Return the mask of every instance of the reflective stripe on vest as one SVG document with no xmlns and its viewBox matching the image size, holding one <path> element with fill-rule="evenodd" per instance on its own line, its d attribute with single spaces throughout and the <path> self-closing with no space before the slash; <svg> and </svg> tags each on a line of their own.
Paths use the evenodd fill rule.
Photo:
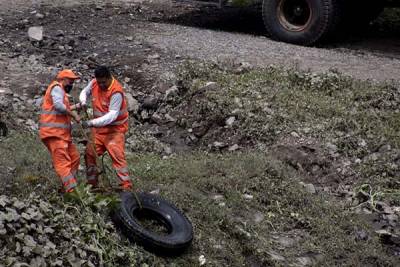
<svg viewBox="0 0 400 267">
<path fill-rule="evenodd" d="M 39 123 L 39 127 L 42 128 L 48 127 L 49 128 L 55 128 L 70 129 L 71 127 L 71 125 L 70 124 L 54 123 Z"/>
<path fill-rule="evenodd" d="M 75 179 L 74 178 L 72 183 L 71 181 L 68 185 L 64 185 L 64 189 L 67 191 L 69 191 L 71 189 L 75 188 L 77 185 L 77 183 Z"/>
<path fill-rule="evenodd" d="M 40 114 L 49 115 L 65 115 L 68 113 L 64 112 L 61 112 L 53 110 L 50 111 L 46 110 L 41 110 Z"/>
<path fill-rule="evenodd" d="M 113 126 L 117 125 L 121 125 L 127 122 L 128 121 L 128 117 L 120 121 L 116 121 L 108 125 L 115 125 Z"/>
<path fill-rule="evenodd" d="M 127 173 L 128 172 L 128 168 L 127 167 L 123 167 L 121 168 L 115 168 L 117 172 Z"/>
<path fill-rule="evenodd" d="M 72 174 L 69 175 L 64 177 L 62 177 L 62 181 L 63 183 L 67 183 L 72 179 L 74 179 L 74 175 Z"/>
</svg>

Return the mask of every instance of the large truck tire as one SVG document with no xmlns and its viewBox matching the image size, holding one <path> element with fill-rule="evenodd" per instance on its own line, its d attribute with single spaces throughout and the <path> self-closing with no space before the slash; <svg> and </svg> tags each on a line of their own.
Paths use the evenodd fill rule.
<svg viewBox="0 0 400 267">
<path fill-rule="evenodd" d="M 338 2 L 341 0 L 263 0 L 262 13 L 263 18 L 266 29 L 270 36 L 274 39 L 280 41 L 302 45 L 311 45 L 328 36 L 335 31 L 341 19 L 341 11 L 342 5 Z"/>
<path fill-rule="evenodd" d="M 114 222 L 130 240 L 141 245 L 146 249 L 157 254 L 166 255 L 176 255 L 182 252 L 190 246 L 193 238 L 193 231 L 191 223 L 183 213 L 175 206 L 158 196 L 153 194 L 145 193 L 141 193 L 137 195 L 138 200 L 132 193 L 124 192 L 121 195 L 121 202 L 118 208 L 113 211 L 112 218 Z M 155 221 L 167 228 L 168 232 L 164 234 L 157 233 L 148 229 L 142 225 L 139 219 L 140 215 Z"/>
</svg>

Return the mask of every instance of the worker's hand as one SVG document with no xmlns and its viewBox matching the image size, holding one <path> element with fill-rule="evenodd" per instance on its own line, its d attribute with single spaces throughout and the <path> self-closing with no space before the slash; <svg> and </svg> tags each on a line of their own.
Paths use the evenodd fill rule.
<svg viewBox="0 0 400 267">
<path fill-rule="evenodd" d="M 80 109 L 84 111 L 87 110 L 87 104 L 85 103 L 80 103 Z"/>
<path fill-rule="evenodd" d="M 90 121 L 82 121 L 81 123 L 83 128 L 85 129 L 91 127 L 91 125 Z"/>
</svg>

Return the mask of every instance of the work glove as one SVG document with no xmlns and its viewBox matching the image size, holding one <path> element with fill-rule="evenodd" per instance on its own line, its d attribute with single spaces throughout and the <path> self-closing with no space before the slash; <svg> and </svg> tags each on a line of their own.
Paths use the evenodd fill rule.
<svg viewBox="0 0 400 267">
<path fill-rule="evenodd" d="M 89 121 L 82 121 L 81 123 L 83 128 L 86 129 L 90 127 L 92 127 L 91 122 Z"/>
</svg>

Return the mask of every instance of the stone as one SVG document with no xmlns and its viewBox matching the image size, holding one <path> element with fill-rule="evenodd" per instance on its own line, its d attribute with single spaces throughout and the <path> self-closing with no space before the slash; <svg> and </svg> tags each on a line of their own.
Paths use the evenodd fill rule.
<svg viewBox="0 0 400 267">
<path fill-rule="evenodd" d="M 230 152 L 238 150 L 240 148 L 238 144 L 235 144 L 231 146 L 228 148 L 228 151 L 232 151 Z"/>
<path fill-rule="evenodd" d="M 39 19 L 43 19 L 45 16 L 43 14 L 39 13 L 38 13 L 34 16 Z"/>
<path fill-rule="evenodd" d="M 232 116 L 228 118 L 225 122 L 226 125 L 230 127 L 231 126 L 232 126 L 236 119 L 234 116 Z"/>
<path fill-rule="evenodd" d="M 41 26 L 33 26 L 28 29 L 28 34 L 29 38 L 35 41 L 42 41 L 43 39 L 43 27 Z"/>
<path fill-rule="evenodd" d="M 264 219 L 265 218 L 264 214 L 260 212 L 256 212 L 254 215 L 254 222 L 257 224 L 261 223 Z"/>
<path fill-rule="evenodd" d="M 167 90 L 166 89 L 165 95 L 165 99 L 170 100 L 178 96 L 179 90 L 177 86 L 172 86 L 172 87 Z"/>
<path fill-rule="evenodd" d="M 246 200 L 250 200 L 254 199 L 254 196 L 249 194 L 243 194 L 243 198 Z"/>
<path fill-rule="evenodd" d="M 200 88 L 201 91 L 212 90 L 216 90 L 218 88 L 218 84 L 215 82 L 207 82 L 204 86 Z"/>
<path fill-rule="evenodd" d="M 157 113 L 153 113 L 151 117 L 151 120 L 157 124 L 159 125 L 163 124 L 163 118 Z"/>
<path fill-rule="evenodd" d="M 312 184 L 305 184 L 304 187 L 307 192 L 313 194 L 317 193 L 316 192 L 315 186 Z"/>
<path fill-rule="evenodd" d="M 156 110 L 158 107 L 158 99 L 156 97 L 150 96 L 148 97 L 146 97 L 143 102 L 142 107 L 145 109 Z"/>
<path fill-rule="evenodd" d="M 175 122 L 178 120 L 174 118 L 169 114 L 167 114 L 166 113 L 165 118 L 167 121 L 168 122 Z"/>
<path fill-rule="evenodd" d="M 137 114 L 139 110 L 139 103 L 130 93 L 126 93 L 125 95 L 128 106 L 128 111 L 134 114 Z"/>
</svg>

